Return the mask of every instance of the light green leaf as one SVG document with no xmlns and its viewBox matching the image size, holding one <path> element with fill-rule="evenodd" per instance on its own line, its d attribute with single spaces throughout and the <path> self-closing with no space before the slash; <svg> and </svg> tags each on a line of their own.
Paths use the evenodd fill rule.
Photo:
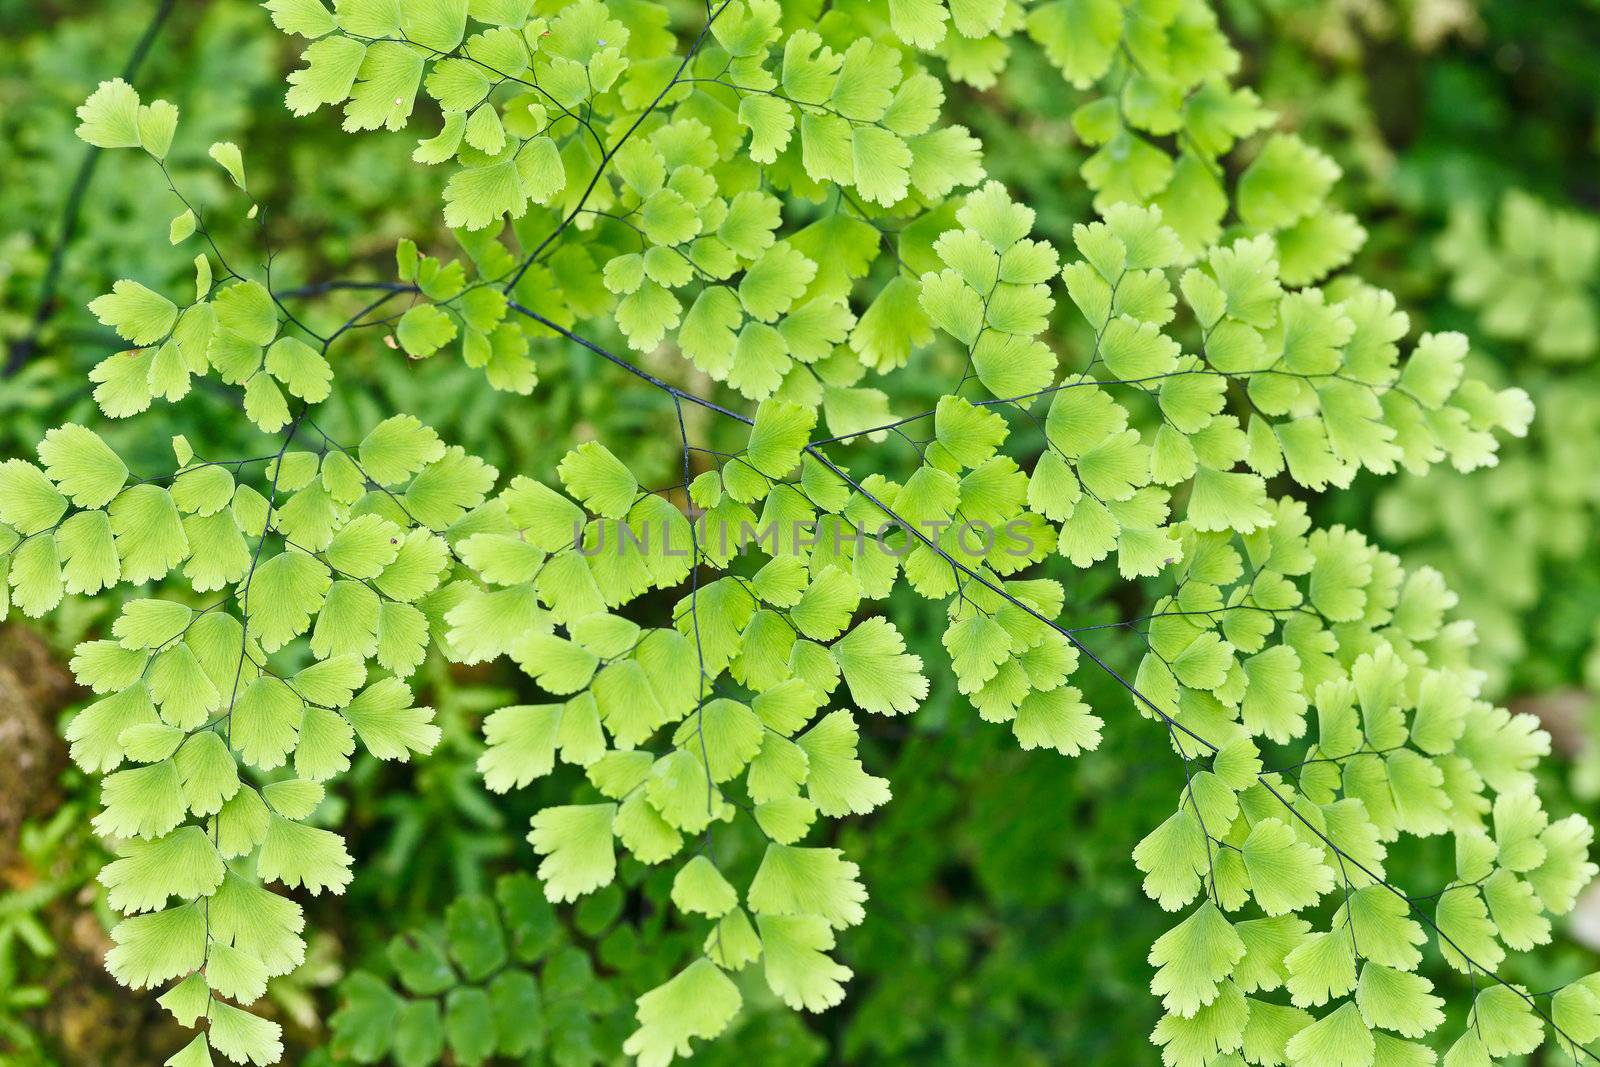
<svg viewBox="0 0 1600 1067">
<path fill-rule="evenodd" d="M 613 822 L 617 816 L 617 804 L 605 804 L 560 806 L 547 808 L 534 815 L 528 840 L 543 858 L 538 874 L 545 884 L 545 895 L 553 902 L 571 901 L 610 883 L 616 874 L 616 860 L 613 839 Z"/>
<path fill-rule="evenodd" d="M 624 1042 L 623 1051 L 636 1058 L 641 1067 L 665 1067 L 676 1056 L 689 1057 L 693 1054 L 692 1038 L 713 1039 L 723 1032 L 739 1010 L 742 1000 L 736 986 L 711 960 L 701 957 L 667 982 L 644 994 L 637 1001 L 638 1029 Z"/>
</svg>

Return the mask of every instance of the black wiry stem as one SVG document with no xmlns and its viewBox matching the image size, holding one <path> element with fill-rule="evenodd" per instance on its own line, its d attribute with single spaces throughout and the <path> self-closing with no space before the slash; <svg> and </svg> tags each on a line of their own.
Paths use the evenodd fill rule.
<svg viewBox="0 0 1600 1067">
<path fill-rule="evenodd" d="M 86 148 L 64 206 L 56 239 L 52 247 L 32 325 L 26 334 L 12 343 L 0 378 L 18 374 L 37 351 L 40 335 L 57 308 L 57 293 L 67 247 L 75 235 L 82 206 L 100 157 L 101 149 L 91 145 Z M 176 5 L 176 0 L 162 0 L 152 19 L 138 40 L 121 74 L 123 80 L 131 83 L 142 66 L 161 28 Z"/>
</svg>

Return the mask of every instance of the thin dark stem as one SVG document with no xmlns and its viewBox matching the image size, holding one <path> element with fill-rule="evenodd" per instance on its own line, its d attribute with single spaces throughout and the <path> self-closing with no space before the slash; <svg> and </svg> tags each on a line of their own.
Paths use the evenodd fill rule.
<svg viewBox="0 0 1600 1067">
<path fill-rule="evenodd" d="M 677 85 L 708 35 L 714 22 L 732 0 L 722 0 L 721 4 L 709 14 L 704 25 L 688 49 L 673 76 L 633 122 L 603 155 L 585 190 L 574 206 L 562 220 L 524 259 L 503 287 L 505 292 L 510 293 L 543 251 L 564 232 L 585 206 L 615 155 Z"/>
<path fill-rule="evenodd" d="M 0 376 L 9 377 L 18 373 L 37 351 L 40 335 L 57 308 L 57 292 L 68 246 L 76 233 L 82 206 L 100 157 L 101 149 L 91 145 L 86 148 L 64 205 L 58 231 L 41 285 L 38 303 L 29 332 L 11 344 L 3 371 Z M 152 19 L 138 40 L 121 74 L 123 80 L 131 83 L 142 66 L 162 26 L 176 5 L 176 0 L 162 0 Z"/>
<path fill-rule="evenodd" d="M 539 323 L 557 332 L 562 336 L 658 388 L 677 400 L 689 402 L 749 425 L 755 424 L 753 419 L 716 403 L 680 389 L 585 338 L 513 300 L 507 302 L 510 308 Z"/>
</svg>

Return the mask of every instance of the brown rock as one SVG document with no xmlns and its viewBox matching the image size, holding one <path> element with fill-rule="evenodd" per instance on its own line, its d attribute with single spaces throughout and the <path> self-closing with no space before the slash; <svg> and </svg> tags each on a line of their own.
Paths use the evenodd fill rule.
<svg viewBox="0 0 1600 1067">
<path fill-rule="evenodd" d="M 22 626 L 0 626 L 0 872 L 11 866 L 18 830 L 25 820 L 50 813 L 61 801 L 56 785 L 66 760 L 66 751 L 57 729 L 57 715 L 78 693 L 70 674 L 40 638 Z"/>
</svg>

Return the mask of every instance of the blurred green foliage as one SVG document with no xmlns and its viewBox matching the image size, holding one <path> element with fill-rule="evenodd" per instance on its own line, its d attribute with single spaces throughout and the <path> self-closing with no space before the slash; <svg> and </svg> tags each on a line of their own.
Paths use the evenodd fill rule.
<svg viewBox="0 0 1600 1067">
<path fill-rule="evenodd" d="M 1439 567 L 1479 625 L 1495 694 L 1573 721 L 1558 741 L 1552 809 L 1593 805 L 1599 729 L 1592 693 L 1600 682 L 1600 344 L 1600 237 L 1596 105 L 1600 98 L 1600 6 L 1580 0 L 1226 0 L 1221 7 L 1263 97 L 1346 166 L 1345 195 L 1371 233 L 1357 266 L 1416 310 L 1412 330 L 1464 329 L 1479 342 L 1474 370 L 1530 390 L 1541 410 L 1535 431 L 1492 471 L 1357 485 L 1313 505 L 1320 521 L 1363 524 L 1414 561 Z M 915 1063 L 1014 1064 L 1151 1062 L 1147 1035 L 1157 1016 L 1143 956 L 1164 918 L 1140 900 L 1128 853 L 1181 783 L 1181 770 L 1149 727 L 1111 730 L 1101 750 L 1074 761 L 1018 750 L 1005 733 L 952 710 L 954 690 L 937 688 L 911 720 L 869 719 L 862 758 L 898 784 L 893 804 L 841 831 L 871 891 L 877 919 L 840 947 L 856 976 L 849 1000 L 806 1024 L 752 986 L 739 1029 L 701 1054 L 707 1064 Z M 663 931 L 667 885 L 658 874 L 626 913 L 614 888 L 560 920 L 527 881 L 526 818 L 567 783 L 491 798 L 474 769 L 482 715 L 515 694 L 515 672 L 428 664 L 420 680 L 446 734 L 430 760 L 396 767 L 364 758 L 322 815 L 347 826 L 359 876 L 344 899 L 314 901 L 311 922 L 335 936 L 271 991 L 298 1063 L 550 1063 L 565 1067 L 617 1060 L 636 994 L 658 983 L 694 949 Z M 86 147 L 72 135 L 73 109 L 97 82 L 120 71 L 156 4 L 0 2 L 0 347 L 26 357 L 0 384 L 0 455 L 22 455 L 47 427 L 89 411 L 84 373 L 111 345 L 82 305 L 130 265 L 152 286 L 187 273 L 188 257 L 148 241 L 140 209 L 163 191 L 111 154 L 96 161 L 43 319 L 39 307 Z M 368 270 L 387 277 L 393 245 L 417 220 L 401 207 L 438 196 L 402 138 L 345 138 L 329 120 L 293 121 L 280 102 L 291 49 L 246 0 L 173 5 L 134 83 L 181 106 L 190 128 L 170 169 L 202 206 L 223 194 L 222 176 L 195 147 L 228 138 L 283 157 L 261 173 L 262 226 L 284 286 Z M 374 338 L 357 357 L 372 391 L 327 418 L 329 433 L 423 406 L 443 435 L 504 469 L 549 470 L 574 436 L 632 441 L 635 469 L 665 476 L 676 458 L 660 404 L 604 388 L 593 356 L 550 355 L 531 399 L 490 391 L 481 374 L 453 360 L 409 362 Z M 96 961 L 67 967 L 58 949 L 63 919 L 94 897 L 93 787 L 74 774 L 61 784 L 70 802 L 24 826 L 0 890 L 0 1065 L 144 1063 L 137 1038 L 87 1052 L 73 987 L 109 986 Z M 986 142 L 989 171 L 1038 209 L 1040 230 L 1063 245 L 1089 203 L 1058 73 L 1021 46 L 999 83 L 953 101 L 958 115 Z M 1085 576 L 1068 600 L 1079 625 L 1127 617 L 1114 591 Z M 935 663 L 942 620 L 921 600 L 896 605 L 911 648 Z M 64 649 L 118 607 L 111 597 L 56 618 L 52 640 Z M 1132 660 L 1134 635 L 1108 629 L 1100 651 L 1114 662 Z M 167 442 L 112 439 L 124 454 L 157 454 Z M 355 296 L 318 308 L 334 322 L 362 306 Z M 1114 709 L 1127 699 L 1109 682 L 1089 702 Z"/>
</svg>

